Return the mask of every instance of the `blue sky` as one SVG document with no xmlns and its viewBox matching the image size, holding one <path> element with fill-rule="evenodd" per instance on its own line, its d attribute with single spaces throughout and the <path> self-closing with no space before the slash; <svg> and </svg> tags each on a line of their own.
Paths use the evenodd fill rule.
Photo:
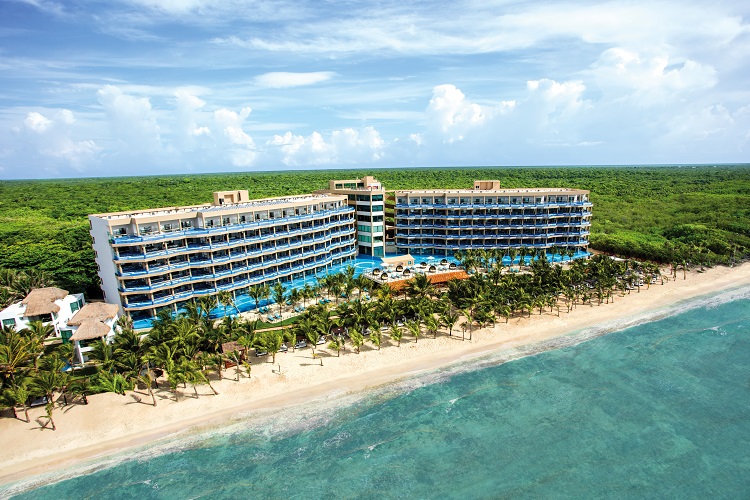
<svg viewBox="0 0 750 500">
<path fill-rule="evenodd" d="M 0 179 L 156 174 L 320 168 L 473 165 L 526 165 L 750 162 L 750 4 L 734 1 L 566 1 L 454 0 L 450 2 L 327 0 L 305 1 L 165 0 L 0 0 Z"/>
</svg>

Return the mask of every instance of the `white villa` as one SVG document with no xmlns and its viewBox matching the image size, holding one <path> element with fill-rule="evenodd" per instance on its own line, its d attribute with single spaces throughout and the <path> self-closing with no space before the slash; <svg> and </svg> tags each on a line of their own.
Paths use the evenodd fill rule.
<svg viewBox="0 0 750 500">
<path fill-rule="evenodd" d="M 84 306 L 85 302 L 83 294 L 70 294 L 65 290 L 54 287 L 47 287 L 32 290 L 22 301 L 15 303 L 0 311 L 0 322 L 4 328 L 14 328 L 19 331 L 29 327 L 30 322 L 40 320 L 46 325 L 51 325 L 54 330 L 54 336 L 68 340 L 73 333 L 68 327 L 68 322 L 76 312 Z"/>
<path fill-rule="evenodd" d="M 116 334 L 114 326 L 119 317 L 119 305 L 98 302 L 85 304 L 67 323 L 68 327 L 72 332 L 70 339 L 74 344 L 76 359 L 81 365 L 88 360 L 84 354 L 92 349 L 87 345 L 88 341 L 100 339 L 108 343 L 112 343 Z"/>
</svg>

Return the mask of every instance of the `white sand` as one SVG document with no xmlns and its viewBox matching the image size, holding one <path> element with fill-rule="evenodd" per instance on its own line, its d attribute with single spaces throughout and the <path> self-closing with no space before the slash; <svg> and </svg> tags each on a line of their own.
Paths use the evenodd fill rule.
<svg viewBox="0 0 750 500">
<path fill-rule="evenodd" d="M 198 386 L 199 398 L 194 398 L 192 387 L 180 390 L 179 402 L 164 388 L 157 392 L 157 407 L 152 407 L 148 394 L 137 392 L 126 395 L 102 394 L 90 396 L 88 405 L 72 405 L 54 410 L 57 431 L 41 426 L 47 421 L 43 407 L 30 410 L 31 423 L 9 418 L 0 419 L 0 485 L 36 474 L 73 465 L 77 462 L 150 442 L 189 428 L 221 424 L 248 410 L 286 406 L 381 385 L 420 371 L 430 370 L 464 359 L 542 341 L 601 323 L 625 318 L 673 304 L 682 300 L 750 283 L 750 262 L 732 269 L 719 267 L 703 273 L 689 272 L 685 281 L 680 271 L 676 280 L 635 291 L 623 297 L 617 294 L 614 303 L 578 307 L 568 314 L 564 306 L 558 318 L 557 312 L 534 313 L 531 317 L 512 317 L 507 325 L 502 320 L 494 327 L 474 332 L 472 341 L 461 341 L 461 328 L 455 328 L 452 339 L 441 329 L 437 339 L 422 336 L 417 343 L 407 335 L 400 348 L 386 341 L 379 352 L 366 343 L 359 355 L 348 348 L 339 356 L 322 348 L 323 367 L 309 348 L 277 355 L 274 366 L 264 358 L 253 358 L 252 376 L 235 381 L 233 368 L 224 372 L 225 380 L 211 382 L 220 394 L 215 397 L 207 386 Z"/>
</svg>

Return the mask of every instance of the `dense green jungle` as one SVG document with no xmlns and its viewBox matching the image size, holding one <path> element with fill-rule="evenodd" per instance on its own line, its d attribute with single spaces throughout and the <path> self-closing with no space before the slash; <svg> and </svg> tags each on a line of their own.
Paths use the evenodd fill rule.
<svg viewBox="0 0 750 500">
<path fill-rule="evenodd" d="M 0 182 L 0 269 L 44 271 L 63 288 L 96 297 L 100 294 L 87 218 L 87 214 L 211 202 L 212 191 L 247 189 L 253 198 L 299 194 L 327 188 L 329 179 L 374 175 L 389 189 L 448 188 L 469 188 L 475 179 L 499 179 L 506 188 L 564 187 L 590 189 L 593 212 L 591 248 L 625 256 L 662 262 L 727 263 L 746 257 L 750 244 L 750 165 L 723 166 L 553 167 L 503 167 L 325 170 L 174 175 L 170 176 L 4 181 Z"/>
</svg>

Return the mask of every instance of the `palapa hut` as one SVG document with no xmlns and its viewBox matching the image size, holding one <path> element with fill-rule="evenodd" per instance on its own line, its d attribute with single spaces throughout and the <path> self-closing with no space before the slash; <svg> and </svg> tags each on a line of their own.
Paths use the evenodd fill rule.
<svg viewBox="0 0 750 500">
<path fill-rule="evenodd" d="M 90 351 L 91 347 L 87 346 L 88 341 L 100 339 L 105 342 L 110 343 L 114 340 L 115 334 L 114 326 L 119 316 L 119 306 L 116 304 L 110 304 L 98 302 L 85 304 L 67 323 L 68 327 L 72 332 L 72 336 L 68 339 L 74 343 L 76 359 L 82 365 L 86 360 L 83 353 Z"/>
<path fill-rule="evenodd" d="M 229 354 L 233 352 L 237 352 L 237 359 L 241 362 L 247 359 L 247 349 L 235 341 L 231 341 L 222 344 L 222 353 Z M 230 359 L 225 359 L 224 363 L 226 368 L 234 367 L 238 363 L 236 363 Z"/>
<path fill-rule="evenodd" d="M 29 327 L 32 321 L 41 321 L 46 325 L 53 326 L 54 336 L 60 336 L 67 328 L 67 321 L 85 304 L 83 294 L 70 294 L 65 290 L 56 287 L 34 288 L 23 300 L 10 305 L 0 312 L 0 320 L 3 327 L 19 330 Z M 71 331 L 67 331 L 68 336 Z"/>
</svg>

